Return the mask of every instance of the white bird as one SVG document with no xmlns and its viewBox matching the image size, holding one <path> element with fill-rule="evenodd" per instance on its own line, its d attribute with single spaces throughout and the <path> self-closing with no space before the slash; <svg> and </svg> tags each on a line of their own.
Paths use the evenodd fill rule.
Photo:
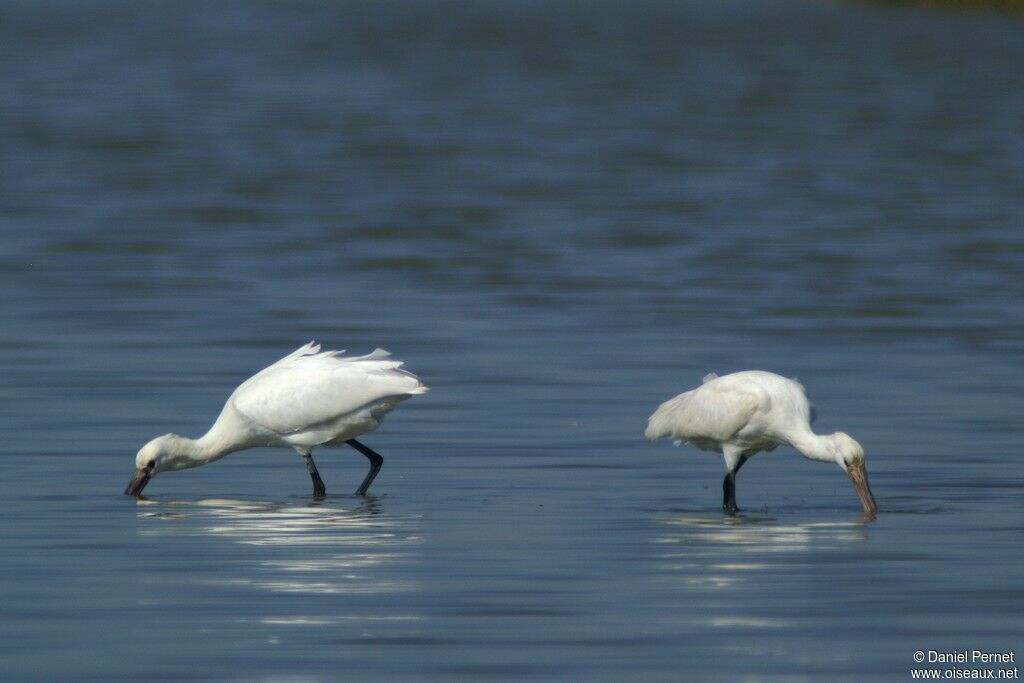
<svg viewBox="0 0 1024 683">
<path fill-rule="evenodd" d="M 311 455 L 314 446 L 347 443 L 370 460 L 370 469 L 355 494 L 364 495 L 380 469 L 384 458 L 354 438 L 378 427 L 385 414 L 412 395 L 425 393 L 428 389 L 416 376 L 400 368 L 404 363 L 389 359 L 390 353 L 381 349 L 360 357 L 343 357 L 344 351 L 320 351 L 320 345 L 310 342 L 246 380 L 231 394 L 216 421 L 205 435 L 195 440 L 173 434 L 157 437 L 141 448 L 136 457 L 136 470 L 124 494 L 139 497 L 149 480 L 158 473 L 193 468 L 215 461 L 232 452 L 255 447 L 291 447 L 302 456 L 312 480 L 315 497 L 323 497 L 326 491 Z"/>
<path fill-rule="evenodd" d="M 862 446 L 842 431 L 827 435 L 814 434 L 810 427 L 814 412 L 800 383 L 767 371 L 744 371 L 719 377 L 713 374 L 706 376 L 702 385 L 666 401 L 650 416 L 645 436 L 652 440 L 664 437 L 672 437 L 678 445 L 687 441 L 700 449 L 722 453 L 727 471 L 723 484 L 723 507 L 728 514 L 735 514 L 738 510 L 735 498 L 735 480 L 737 472 L 749 458 L 761 451 L 771 451 L 780 444 L 789 444 L 809 459 L 836 463 L 849 474 L 867 517 L 874 517 L 878 510 L 867 480 Z"/>
</svg>

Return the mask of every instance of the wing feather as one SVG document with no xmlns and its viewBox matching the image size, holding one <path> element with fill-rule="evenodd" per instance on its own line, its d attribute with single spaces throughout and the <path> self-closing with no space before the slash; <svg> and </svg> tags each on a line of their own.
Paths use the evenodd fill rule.
<svg viewBox="0 0 1024 683">
<path fill-rule="evenodd" d="M 698 445 L 711 442 L 720 444 L 732 438 L 749 423 L 752 417 L 762 406 L 764 398 L 760 393 L 730 383 L 716 382 L 706 378 L 705 383 L 697 388 L 679 395 L 665 402 L 651 415 L 645 435 L 649 439 L 669 437 L 681 442 L 690 441 Z"/>
<path fill-rule="evenodd" d="M 234 408 L 251 421 L 278 434 L 285 435 L 305 431 L 314 426 L 332 422 L 344 416 L 390 399 L 391 406 L 412 395 L 426 392 L 427 388 L 413 374 L 401 369 L 401 361 L 389 360 L 390 354 L 380 349 L 361 357 L 343 357 L 340 351 L 319 352 L 319 346 L 311 342 L 250 378 L 240 385 L 228 400 Z"/>
</svg>

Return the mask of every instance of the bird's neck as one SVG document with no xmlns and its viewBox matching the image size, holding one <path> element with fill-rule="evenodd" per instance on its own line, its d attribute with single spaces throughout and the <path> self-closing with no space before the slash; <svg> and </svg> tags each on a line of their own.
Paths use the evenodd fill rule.
<svg viewBox="0 0 1024 683">
<path fill-rule="evenodd" d="M 825 462 L 836 462 L 836 452 L 829 437 L 815 434 L 808 429 L 789 435 L 788 442 L 797 450 L 806 457 L 813 460 Z"/>
<path fill-rule="evenodd" d="M 201 466 L 220 458 L 234 450 L 231 444 L 224 440 L 215 430 L 211 430 L 198 439 L 176 436 L 174 446 L 174 458 L 178 463 L 177 469 L 182 469 Z"/>
</svg>

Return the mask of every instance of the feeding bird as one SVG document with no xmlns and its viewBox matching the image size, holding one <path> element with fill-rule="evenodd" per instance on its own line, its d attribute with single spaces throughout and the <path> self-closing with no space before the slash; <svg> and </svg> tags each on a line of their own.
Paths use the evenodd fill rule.
<svg viewBox="0 0 1024 683">
<path fill-rule="evenodd" d="M 378 427 L 385 414 L 412 395 L 425 393 L 428 389 L 415 375 L 402 369 L 403 362 L 389 359 L 390 353 L 381 349 L 361 357 L 344 357 L 344 351 L 320 351 L 320 345 L 310 342 L 246 380 L 231 394 L 216 421 L 206 434 L 195 440 L 169 433 L 155 438 L 140 449 L 136 457 L 136 470 L 124 493 L 138 498 L 151 478 L 161 472 L 193 468 L 215 461 L 232 452 L 255 447 L 291 447 L 303 457 L 313 484 L 314 497 L 324 497 L 326 489 L 310 453 L 314 446 L 347 444 L 369 459 L 370 469 L 355 494 L 364 495 L 381 468 L 383 457 L 354 438 Z"/>
<path fill-rule="evenodd" d="M 803 386 L 795 381 L 767 371 L 744 371 L 722 376 L 706 375 L 702 385 L 662 403 L 649 419 L 645 434 L 648 439 L 671 438 L 678 444 L 688 442 L 701 449 L 722 453 L 727 471 L 723 483 L 723 508 L 729 515 L 738 512 L 735 495 L 736 474 L 749 458 L 761 451 L 770 451 L 782 444 L 789 444 L 809 459 L 838 464 L 850 477 L 867 517 L 874 517 L 878 510 L 868 483 L 862 446 L 842 431 L 823 436 L 811 432 L 813 410 L 806 397 Z"/>
</svg>

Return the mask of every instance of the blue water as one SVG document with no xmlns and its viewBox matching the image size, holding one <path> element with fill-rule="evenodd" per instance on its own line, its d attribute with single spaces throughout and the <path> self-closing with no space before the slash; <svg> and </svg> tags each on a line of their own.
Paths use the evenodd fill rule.
<svg viewBox="0 0 1024 683">
<path fill-rule="evenodd" d="M 850 680 L 910 680 L 914 650 L 1019 650 L 1024 629 L 1021 388 L 1024 384 L 1024 70 L 1024 24 L 1012 16 L 824 2 L 110 3 L 0 3 L 0 544 L 0 678 L 7 680 Z M 350 448 L 318 452 L 328 498 L 315 502 L 302 460 L 289 451 L 258 450 L 153 480 L 143 502 L 122 496 L 138 447 L 159 433 L 202 434 L 238 382 L 311 339 L 361 354 L 383 345 L 429 385 L 362 440 L 386 457 L 368 497 L 352 496 L 367 463 Z M 783 448 L 751 460 L 738 479 L 739 518 L 721 514 L 721 459 L 641 438 L 647 416 L 662 401 L 714 373 L 753 367 L 800 378 L 818 408 L 818 431 L 846 430 L 863 444 L 880 515 L 867 526 L 844 473 Z"/>
</svg>

